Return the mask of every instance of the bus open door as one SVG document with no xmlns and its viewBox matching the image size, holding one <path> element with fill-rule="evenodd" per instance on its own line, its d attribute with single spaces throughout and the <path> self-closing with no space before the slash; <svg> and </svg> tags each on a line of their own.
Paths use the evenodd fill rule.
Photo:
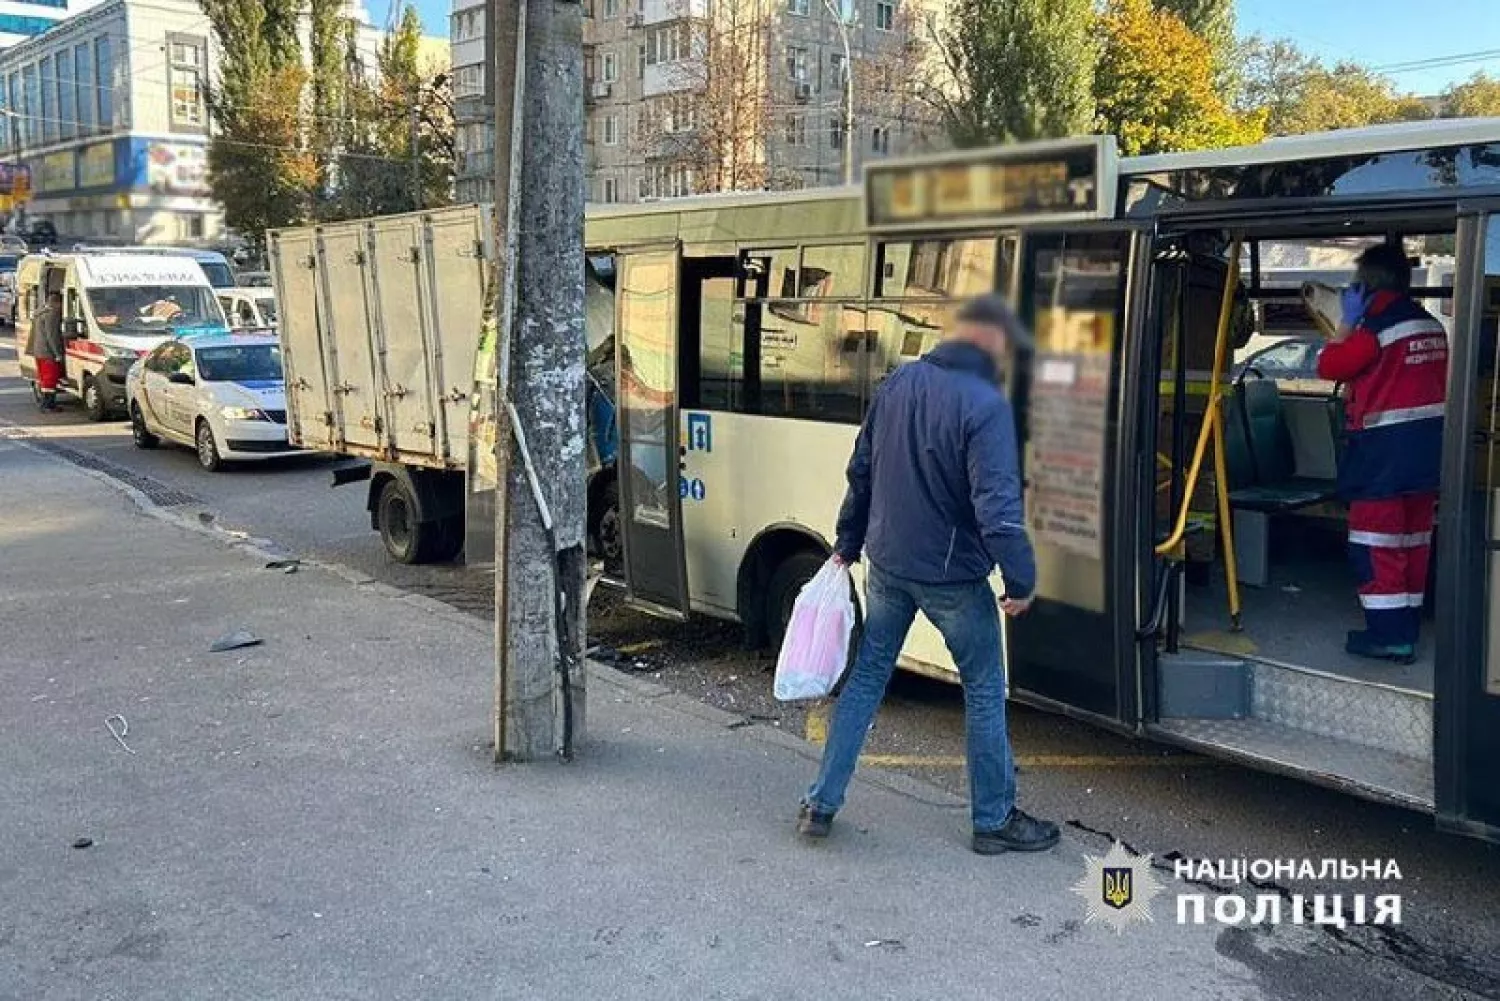
<svg viewBox="0 0 1500 1001">
<path fill-rule="evenodd" d="M 1142 311 L 1145 268 L 1136 263 L 1150 250 L 1148 227 L 1110 223 L 1028 231 L 1023 238 L 1018 288 L 1020 314 L 1036 335 L 1036 352 L 1014 383 L 1026 489 L 1027 520 L 1038 561 L 1037 601 L 1029 614 L 1008 623 L 1011 687 L 1020 697 L 1084 715 L 1121 729 L 1134 727 L 1139 671 L 1135 624 L 1142 601 L 1139 512 L 1136 428 L 1119 416 L 1128 412 L 1120 398 L 1140 383 L 1127 371 L 1134 353 L 1126 348 L 1138 324 L 1130 318 Z"/>
<path fill-rule="evenodd" d="M 680 487 L 679 398 L 678 375 L 681 248 L 674 245 L 622 250 L 617 257 L 616 363 L 620 441 L 618 460 L 619 511 L 628 601 L 643 610 L 678 618 L 685 616 L 689 605 L 686 575 Z"/>
<path fill-rule="evenodd" d="M 1500 346 L 1497 342 L 1497 324 L 1500 320 L 1500 200 L 1460 206 L 1453 334 L 1451 338 L 1446 421 L 1469 433 L 1447 434 L 1436 540 L 1438 556 L 1437 602 L 1437 670 L 1434 677 L 1434 758 L 1436 814 L 1439 827 L 1500 841 L 1500 782 L 1495 781 L 1495 762 L 1500 759 L 1500 395 Z"/>
</svg>

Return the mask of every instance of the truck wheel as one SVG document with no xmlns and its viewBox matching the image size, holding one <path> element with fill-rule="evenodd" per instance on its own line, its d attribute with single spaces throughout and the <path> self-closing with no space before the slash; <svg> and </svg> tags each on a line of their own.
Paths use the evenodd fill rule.
<svg viewBox="0 0 1500 1001">
<path fill-rule="evenodd" d="M 419 521 L 417 503 L 401 479 L 390 479 L 383 488 L 377 506 L 377 519 L 382 541 L 390 557 L 397 562 L 405 564 L 422 564 L 441 560 L 446 541 L 441 522 Z M 462 545 L 461 533 L 457 538 Z"/>
<path fill-rule="evenodd" d="M 766 596 L 765 619 L 773 652 L 779 650 L 787 629 L 796 599 L 805 585 L 815 576 L 826 560 L 825 556 L 810 550 L 804 550 L 792 554 L 782 561 L 770 578 Z"/>
<path fill-rule="evenodd" d="M 109 410 L 107 400 L 96 379 L 89 376 L 84 376 L 82 390 L 83 403 L 88 417 L 95 422 L 105 422 L 109 417 Z"/>
<path fill-rule="evenodd" d="M 600 556 L 603 560 L 606 573 L 619 578 L 624 572 L 624 551 L 620 520 L 618 483 L 611 480 L 600 493 L 594 528 L 594 533 Z"/>
</svg>

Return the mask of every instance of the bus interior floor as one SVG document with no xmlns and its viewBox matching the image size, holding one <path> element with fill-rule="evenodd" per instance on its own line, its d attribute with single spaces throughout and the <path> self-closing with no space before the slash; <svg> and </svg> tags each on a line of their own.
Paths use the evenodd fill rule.
<svg viewBox="0 0 1500 1001">
<path fill-rule="evenodd" d="M 1269 583 L 1263 587 L 1240 585 L 1242 632 L 1231 632 L 1224 564 L 1215 562 L 1210 582 L 1205 586 L 1186 585 L 1181 638 L 1186 646 L 1430 694 L 1433 690 L 1434 644 L 1430 619 L 1424 617 L 1415 663 L 1407 665 L 1356 657 L 1344 651 L 1347 633 L 1364 627 L 1353 574 L 1345 560 L 1284 554 L 1271 562 Z"/>
</svg>

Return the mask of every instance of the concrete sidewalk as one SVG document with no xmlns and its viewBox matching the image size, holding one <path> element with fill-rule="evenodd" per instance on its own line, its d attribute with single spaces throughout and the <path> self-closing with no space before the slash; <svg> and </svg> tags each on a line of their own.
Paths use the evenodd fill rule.
<svg viewBox="0 0 1500 1001">
<path fill-rule="evenodd" d="M 1069 836 L 1053 854 L 982 859 L 965 850 L 966 810 L 935 789 L 894 779 L 859 783 L 830 843 L 808 847 L 794 838 L 791 815 L 813 769 L 810 750 L 792 737 L 605 670 L 590 679 L 588 740 L 574 765 L 493 766 L 486 745 L 491 695 L 491 644 L 484 626 L 432 603 L 307 567 L 287 576 L 220 540 L 149 515 L 100 478 L 0 439 L 0 763 L 0 998 L 242 999 L 499 998 L 1082 998 L 1437 997 L 1428 984 L 1331 951 L 1312 929 L 1245 930 L 1175 925 L 1174 886 L 1155 902 L 1155 924 L 1116 933 L 1083 921 L 1081 854 L 1106 847 Z M 255 648 L 211 655 L 210 642 L 239 627 L 265 639 Z M 127 751 L 105 726 L 114 713 L 128 720 Z"/>
</svg>

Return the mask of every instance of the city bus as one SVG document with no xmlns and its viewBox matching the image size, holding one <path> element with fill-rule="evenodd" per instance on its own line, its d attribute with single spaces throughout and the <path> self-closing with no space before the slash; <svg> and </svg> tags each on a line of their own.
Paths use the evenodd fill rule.
<svg viewBox="0 0 1500 1001">
<path fill-rule="evenodd" d="M 1500 754 L 1500 489 L 1494 478 L 1500 296 L 1500 120 L 1455 120 L 1277 139 L 1236 149 L 1119 159 L 1111 137 L 1089 137 L 871 164 L 860 189 L 713 197 L 591 210 L 585 232 L 590 260 L 607 261 L 613 308 L 589 311 L 612 325 L 619 408 L 616 527 L 623 546 L 622 574 L 631 603 L 663 615 L 706 613 L 742 621 L 752 637 L 774 643 L 799 586 L 827 556 L 856 427 L 883 378 L 930 348 L 966 297 L 995 289 L 1012 297 L 1037 338 L 1036 353 L 1008 375 L 1023 446 L 1028 525 L 1039 561 L 1038 598 L 1029 614 L 1006 624 L 1011 697 L 1126 733 L 1159 739 L 1433 814 L 1442 828 L 1488 838 L 1500 837 L 1500 786 L 1485 767 Z M 1360 247 L 1399 239 L 1415 261 L 1451 261 L 1438 283 L 1413 289 L 1442 315 L 1450 351 L 1442 484 L 1421 643 L 1412 664 L 1356 660 L 1344 652 L 1344 634 L 1362 625 L 1345 551 L 1346 516 L 1332 489 L 1342 445 L 1340 387 L 1279 379 L 1243 362 L 1263 317 L 1314 310 L 1306 290 L 1284 280 L 1286 268 L 1315 268 L 1331 282 L 1347 280 Z M 943 678 L 954 674 L 937 632 L 920 620 L 903 654 L 904 667 Z"/>
</svg>

